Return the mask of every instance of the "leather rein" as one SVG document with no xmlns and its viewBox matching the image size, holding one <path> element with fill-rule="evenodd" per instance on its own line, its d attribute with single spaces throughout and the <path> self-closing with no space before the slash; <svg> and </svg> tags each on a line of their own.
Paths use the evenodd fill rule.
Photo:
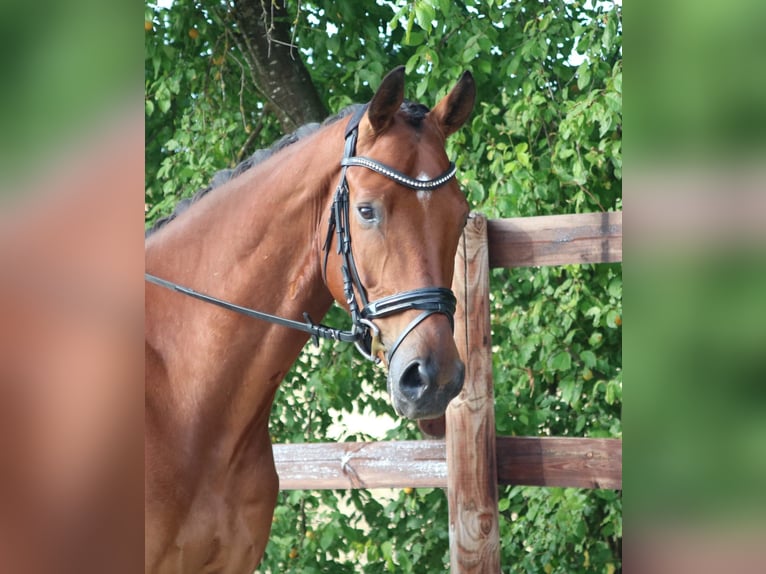
<svg viewBox="0 0 766 574">
<path fill-rule="evenodd" d="M 326 276 L 327 260 L 333 237 L 337 233 L 337 251 L 342 257 L 341 265 L 344 293 L 352 321 L 352 328 L 347 331 L 312 322 L 308 314 L 304 312 L 304 322 L 284 318 L 231 303 L 164 279 L 145 272 L 146 281 L 229 310 L 254 318 L 308 333 L 316 345 L 319 338 L 323 338 L 353 343 L 364 357 L 375 362 L 379 362 L 376 349 L 382 346 L 379 329 L 373 320 L 409 310 L 421 310 L 421 314 L 410 322 L 387 352 L 387 359 L 389 363 L 395 352 L 409 333 L 430 316 L 437 313 L 447 316 L 453 329 L 456 299 L 451 289 L 442 287 L 426 287 L 401 292 L 370 302 L 359 275 L 352 250 L 349 222 L 349 191 L 346 175 L 348 167 L 357 166 L 372 170 L 412 190 L 433 190 L 445 184 L 455 176 L 456 170 L 454 163 L 442 174 L 431 180 L 414 179 L 378 161 L 362 156 L 355 156 L 359 123 L 367 108 L 365 104 L 359 108 L 350 119 L 345 132 L 345 145 L 340 180 L 333 199 L 327 236 L 323 248 L 325 252 L 324 271 Z"/>
</svg>

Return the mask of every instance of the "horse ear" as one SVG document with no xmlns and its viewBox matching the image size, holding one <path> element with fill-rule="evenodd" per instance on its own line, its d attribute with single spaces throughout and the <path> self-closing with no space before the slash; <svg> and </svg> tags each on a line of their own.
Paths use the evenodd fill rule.
<svg viewBox="0 0 766 574">
<path fill-rule="evenodd" d="M 404 66 L 399 66 L 387 74 L 370 102 L 367 112 L 368 120 L 375 134 L 379 134 L 388 128 L 393 119 L 394 114 L 396 113 L 404 99 Z"/>
<path fill-rule="evenodd" d="M 474 107 L 476 91 L 474 79 L 470 71 L 465 71 L 458 82 L 453 88 L 432 110 L 430 114 L 443 131 L 445 138 L 457 131 L 469 117 Z"/>
</svg>

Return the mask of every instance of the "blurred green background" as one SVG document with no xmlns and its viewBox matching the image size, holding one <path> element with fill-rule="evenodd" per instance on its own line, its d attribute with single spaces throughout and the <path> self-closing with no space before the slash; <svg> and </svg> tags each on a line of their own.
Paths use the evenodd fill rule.
<svg viewBox="0 0 766 574">
<path fill-rule="evenodd" d="M 141 27 L 127 24 L 140 19 L 141 9 L 124 0 L 106 3 L 93 0 L 42 1 L 31 3 L 14 0 L 1 0 L 0 5 L 0 64 L 4 77 L 0 94 L 0 189 L 8 191 L 15 189 L 23 182 L 50 169 L 56 158 L 71 150 L 72 140 L 105 122 L 113 115 L 140 96 L 141 66 Z"/>
<path fill-rule="evenodd" d="M 431 103 L 464 66 L 474 69 L 481 86 L 476 126 L 465 128 L 452 144 L 472 204 L 494 217 L 620 208 L 622 147 L 597 146 L 626 126 L 625 278 L 628 308 L 610 294 L 610 285 L 622 275 L 619 267 L 525 271 L 520 275 L 497 272 L 493 280 L 502 305 L 521 309 L 518 324 L 496 320 L 497 340 L 508 338 L 517 358 L 498 362 L 498 431 L 532 434 L 553 420 L 556 433 L 575 431 L 585 403 L 566 402 L 558 393 L 564 380 L 578 381 L 574 359 L 567 372 L 552 370 L 546 359 L 560 341 L 562 304 L 574 301 L 577 280 L 589 290 L 578 299 L 620 313 L 626 334 L 588 315 L 588 332 L 604 332 L 609 360 L 597 393 L 616 377 L 617 346 L 623 336 L 628 373 L 622 419 L 625 423 L 625 505 L 630 534 L 626 540 L 626 563 L 632 541 L 651 530 L 710 531 L 705 541 L 726 539 L 726 533 L 763 533 L 766 438 L 764 406 L 766 328 L 763 206 L 766 81 L 763 72 L 765 4 L 752 0 L 723 3 L 676 1 L 630 3 L 625 8 L 627 67 L 625 125 L 613 95 L 622 79 L 622 9 L 600 4 L 601 17 L 576 29 L 573 15 L 594 13 L 593 3 L 464 2 L 360 3 L 371 14 L 345 29 L 333 10 L 308 20 L 313 3 L 306 3 L 298 42 L 324 56 L 336 54 L 349 37 L 359 64 L 346 77 L 330 71 L 312 76 L 318 84 L 341 86 L 326 103 L 333 111 L 351 100 L 362 101 L 389 66 L 411 62 L 408 76 L 412 96 Z M 184 63 L 209 56 L 200 46 L 215 46 L 215 30 L 189 2 L 179 2 L 172 19 L 155 7 L 73 0 L 33 4 L 6 0 L 2 5 L 0 61 L 6 78 L 0 91 L 0 188 L 7 192 L 48 171 L 79 136 L 140 97 L 140 67 L 143 60 L 145 101 L 153 101 L 164 78 L 168 104 L 177 100 L 169 64 L 147 65 L 146 53 L 163 41 L 172 42 Z M 609 572 L 614 560 L 602 525 L 621 524 L 615 515 L 593 515 L 593 511 L 619 512 L 617 500 L 600 501 L 594 493 L 515 488 L 503 492 L 506 571 L 540 571 L 545 551 L 553 572 L 586 569 L 583 548 L 598 546 L 604 553 L 589 554 L 588 570 Z M 400 548 L 418 541 L 421 555 L 436 555 L 430 572 L 442 569 L 446 534 L 441 517 L 422 537 L 408 520 L 445 513 L 442 493 L 417 490 L 412 494 L 392 493 L 393 502 L 372 502 L 364 492 L 352 493 L 363 512 L 386 516 L 396 544 L 347 545 L 346 551 L 368 553 L 381 570 L 399 568 Z M 209 158 L 162 148 L 182 124 L 175 123 L 156 145 L 147 137 L 147 187 L 154 206 L 177 191 L 187 183 L 190 192 L 233 159 L 244 136 L 240 116 L 212 97 L 209 105 L 221 112 L 216 130 L 241 123 Z M 330 536 L 296 540 L 280 527 L 301 516 L 353 529 L 346 518 L 318 515 L 323 495 L 292 493 L 278 512 L 270 564 L 287 563 L 290 549 L 298 545 L 303 565 L 313 556 L 311 543 L 331 545 Z M 577 433 L 620 435 L 621 394 L 590 402 L 597 409 Z M 343 350 L 331 362 L 331 376 L 346 383 L 328 394 L 358 393 L 352 354 Z M 554 57 L 544 38 L 559 37 L 569 51 L 593 30 L 580 55 L 599 62 L 594 68 Z M 554 116 L 575 128 L 569 140 L 535 132 Z M 556 336 L 528 353 L 521 343 L 530 340 L 536 318 Z M 701 219 L 694 208 L 707 203 L 723 216 L 736 210 L 744 218 Z M 514 370 L 527 367 L 542 371 L 533 394 Z M 375 39 L 378 21 L 390 40 L 359 47 L 371 21 Z M 240 72 L 229 59 L 220 77 L 237 93 Z M 546 80 L 569 81 L 568 97 L 549 97 Z M 286 382 L 281 403 L 299 399 L 297 377 Z M 280 135 L 275 123 L 265 122 L 262 145 Z M 195 111 L 173 111 L 192 130 Z M 165 40 L 152 39 L 141 21 L 141 14 Z M 317 378 L 307 388 L 323 397 L 324 381 Z M 596 143 L 597 155 L 583 155 L 582 142 Z M 577 521 L 552 522 L 572 508 Z M 369 398 L 376 411 L 388 409 L 385 399 Z M 453 30 L 454 47 L 443 50 L 442 39 Z M 199 45 L 190 44 L 189 28 L 199 28 Z M 529 529 L 532 551 L 517 543 Z M 158 104 L 147 122 L 147 129 L 163 113 Z M 619 47 L 619 68 L 605 61 Z M 470 6 L 483 16 L 455 16 Z M 414 429 L 403 424 L 396 432 L 409 437 Z M 278 427 L 282 440 L 301 440 Z M 328 20 L 344 32 L 329 36 Z M 556 545 L 548 537 L 581 545 Z M 603 39 L 611 20 L 611 44 Z M 576 109 L 595 90 L 598 97 Z M 318 403 L 328 413 L 330 396 Z M 200 161 L 184 173 L 191 156 Z M 346 495 L 327 492 L 331 502 Z M 559 422 L 547 415 L 558 408 Z M 704 550 L 692 540 L 691 552 Z M 595 102 L 600 116 L 590 115 Z"/>
<path fill-rule="evenodd" d="M 289 2 L 281 17 L 292 26 L 292 40 L 329 115 L 354 102 L 368 102 L 385 73 L 399 64 L 407 67 L 406 97 L 433 106 L 468 68 L 477 82 L 477 105 L 468 124 L 448 141 L 448 154 L 456 159 L 460 181 L 472 207 L 494 218 L 617 210 L 622 208 L 622 9 L 613 3 L 548 2 L 461 2 L 429 0 L 412 2 L 335 1 Z M 616 264 L 496 270 L 491 274 L 497 433 L 502 435 L 622 437 L 622 268 Z M 205 186 L 217 170 L 235 165 L 258 147 L 266 147 L 285 131 L 285 125 L 248 72 L 250 59 L 238 47 L 238 16 L 221 5 L 178 0 L 166 8 L 149 3 L 146 9 L 146 177 L 147 225 L 171 211 L 178 200 Z M 447 500 L 442 489 L 374 492 L 363 491 L 285 492 L 281 496 L 261 572 L 441 572 L 449 569 Z M 555 572 L 615 572 L 621 569 L 622 498 L 619 492 L 515 487 L 500 489 L 502 560 L 506 571 Z M 374 423 L 346 425 L 362 416 L 387 421 L 378 436 L 391 439 L 421 438 L 414 422 L 395 419 L 385 391 L 385 372 L 362 361 L 352 349 L 323 342 L 320 353 L 305 352 L 275 398 L 271 428 L 275 442 L 371 439 Z M 347 323 L 346 314 L 335 308 L 325 322 L 335 325 Z"/>
</svg>

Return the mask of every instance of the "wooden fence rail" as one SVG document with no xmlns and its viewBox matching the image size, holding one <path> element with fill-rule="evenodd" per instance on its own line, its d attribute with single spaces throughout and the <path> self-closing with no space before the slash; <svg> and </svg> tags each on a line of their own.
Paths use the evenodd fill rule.
<svg viewBox="0 0 766 574">
<path fill-rule="evenodd" d="M 283 490 L 309 490 L 362 488 L 447 487 L 446 444 L 444 440 L 285 444 L 275 446 L 280 485 Z M 621 441 L 617 439 L 599 439 L 544 437 L 514 437 L 498 436 L 496 442 L 498 485 L 551 486 L 612 489 L 621 489 Z"/>
<path fill-rule="evenodd" d="M 602 212 L 573 215 L 559 215 L 488 220 L 487 231 L 489 247 L 489 263 L 492 268 L 503 267 L 543 266 L 573 264 L 618 262 L 622 261 L 622 212 Z"/>
<path fill-rule="evenodd" d="M 616 262 L 622 261 L 622 212 L 597 213 L 488 220 L 478 213 L 471 216 L 458 248 L 453 286 L 458 302 L 455 323 L 455 340 L 466 367 L 466 380 L 462 393 L 452 401 L 446 412 L 446 439 L 440 440 L 273 445 L 281 489 L 373 488 L 380 487 L 447 487 L 451 566 L 452 574 L 499 572 L 499 521 L 497 505 L 497 484 L 621 489 L 622 440 L 554 437 L 495 437 L 489 296 L 489 268 Z M 432 428 L 445 427 L 437 422 Z"/>
</svg>

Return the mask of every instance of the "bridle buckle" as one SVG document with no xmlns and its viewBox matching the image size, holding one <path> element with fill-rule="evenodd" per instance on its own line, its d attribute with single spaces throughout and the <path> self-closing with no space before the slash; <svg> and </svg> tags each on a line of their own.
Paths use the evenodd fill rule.
<svg viewBox="0 0 766 574">
<path fill-rule="evenodd" d="M 377 364 L 381 361 L 378 355 L 378 351 L 384 348 L 381 339 L 381 333 L 379 328 L 370 320 L 363 318 L 358 318 L 358 325 L 365 328 L 360 329 L 360 338 L 354 343 L 358 351 L 367 359 Z"/>
</svg>

